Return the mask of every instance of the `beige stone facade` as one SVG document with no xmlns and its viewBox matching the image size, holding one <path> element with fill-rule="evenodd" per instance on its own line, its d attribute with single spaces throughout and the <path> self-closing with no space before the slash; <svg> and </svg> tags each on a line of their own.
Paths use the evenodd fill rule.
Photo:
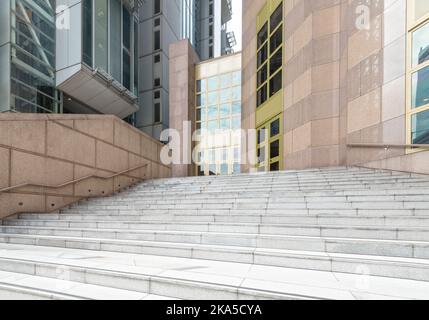
<svg viewBox="0 0 429 320">
<path fill-rule="evenodd" d="M 21 212 L 48 212 L 57 210 L 86 197 L 109 195 L 142 179 L 170 177 L 171 168 L 162 164 L 160 160 L 160 151 L 163 145 L 117 118 L 112 116 L 48 115 L 24 114 L 0 114 L 0 189 L 29 184 L 56 186 L 89 176 L 109 177 L 121 172 L 147 165 L 139 169 L 111 179 L 102 179 L 94 178 L 60 188 L 24 187 L 0 193 L 0 218 Z"/>
<path fill-rule="evenodd" d="M 402 145 L 409 144 L 406 113 L 408 96 L 406 84 L 407 54 L 407 0 L 382 1 L 378 0 L 296 0 L 283 2 L 284 35 L 283 90 L 283 169 L 293 169 L 345 165 L 363 165 L 380 168 L 429 173 L 429 153 L 423 149 L 416 153 L 411 153 Z M 244 0 L 243 5 L 243 110 L 242 121 L 244 129 L 255 129 L 256 117 L 257 20 L 259 12 L 266 4 L 267 0 Z M 397 145 L 387 149 L 373 146 L 353 146 L 353 144 L 388 144 Z M 253 168 L 246 167 L 247 172 Z"/>
</svg>

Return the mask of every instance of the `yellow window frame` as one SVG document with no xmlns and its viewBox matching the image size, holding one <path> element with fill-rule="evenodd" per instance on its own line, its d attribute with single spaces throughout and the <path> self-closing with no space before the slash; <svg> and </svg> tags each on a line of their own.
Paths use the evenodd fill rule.
<svg viewBox="0 0 429 320">
<path fill-rule="evenodd" d="M 264 161 L 260 163 L 258 158 L 256 162 L 258 171 L 262 168 L 266 169 L 263 171 L 269 172 L 272 164 L 279 162 L 279 170 L 283 170 L 283 114 L 279 114 L 262 125 L 257 128 L 257 132 L 256 143 L 258 152 L 261 148 L 265 147 Z M 271 158 L 271 144 L 279 140 L 279 156 Z M 275 136 L 271 137 L 271 125 L 278 120 L 279 122 L 279 134 Z M 259 131 L 265 129 L 265 135 L 264 140 L 259 143 Z"/>
<path fill-rule="evenodd" d="M 269 0 L 264 8 L 259 12 L 257 20 L 257 34 L 258 36 L 263 27 L 267 24 L 267 39 L 259 46 L 257 46 L 256 53 L 257 58 L 260 50 L 267 44 L 267 58 L 258 68 L 258 64 L 256 67 L 257 70 L 256 73 L 257 74 L 263 69 L 266 64 L 267 68 L 267 79 L 258 86 L 258 83 L 256 86 L 256 94 L 258 95 L 259 90 L 266 86 L 267 90 L 267 98 L 261 105 L 257 105 L 257 109 L 263 108 L 271 99 L 281 92 L 281 89 L 272 96 L 270 96 L 270 82 L 278 73 L 283 72 L 284 56 L 284 49 L 283 51 L 284 43 L 284 1 L 274 0 Z M 283 18 L 279 24 L 271 31 L 270 20 L 271 16 L 280 5 L 282 5 L 283 14 Z M 282 60 L 281 67 L 272 74 L 270 72 L 270 66 L 272 57 L 280 50 L 282 50 Z M 273 51 L 275 52 L 270 52 L 271 40 L 272 35 L 281 28 L 283 30 L 282 35 L 282 39 L 281 44 Z M 258 62 L 256 60 L 256 65 Z"/>
<path fill-rule="evenodd" d="M 407 3 L 408 12 L 407 33 L 407 68 L 406 91 L 406 126 L 407 144 L 412 144 L 412 118 L 417 114 L 429 110 L 429 103 L 414 109 L 412 105 L 413 103 L 412 99 L 413 91 L 413 75 L 429 66 L 429 60 L 423 63 L 413 67 L 413 33 L 429 23 L 429 12 L 420 18 L 416 20 L 413 15 L 415 4 L 415 0 L 408 0 Z M 407 148 L 407 154 L 424 151 L 423 149 L 413 148 Z"/>
</svg>

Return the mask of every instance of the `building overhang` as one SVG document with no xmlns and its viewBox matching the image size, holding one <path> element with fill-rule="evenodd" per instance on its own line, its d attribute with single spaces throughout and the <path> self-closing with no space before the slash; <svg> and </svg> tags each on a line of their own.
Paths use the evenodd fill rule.
<svg viewBox="0 0 429 320">
<path fill-rule="evenodd" d="M 73 98 L 89 106 L 98 112 L 104 114 L 109 114 L 117 116 L 122 119 L 138 111 L 137 97 L 115 80 L 108 74 L 102 70 L 93 70 L 84 64 L 79 64 L 72 67 L 57 72 L 57 88 Z"/>
</svg>

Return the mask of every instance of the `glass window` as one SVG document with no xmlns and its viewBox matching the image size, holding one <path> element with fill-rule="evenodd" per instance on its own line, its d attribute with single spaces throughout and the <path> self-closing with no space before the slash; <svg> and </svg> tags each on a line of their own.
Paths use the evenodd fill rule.
<svg viewBox="0 0 429 320">
<path fill-rule="evenodd" d="M 420 112 L 412 116 L 412 143 L 415 144 L 429 144 L 429 110 L 425 110 L 427 111 Z"/>
<path fill-rule="evenodd" d="M 235 114 L 240 114 L 241 112 L 241 103 L 237 102 L 233 102 L 232 107 L 232 113 Z"/>
<path fill-rule="evenodd" d="M 282 67 L 282 61 L 283 63 L 282 54 L 282 49 L 280 49 L 271 57 L 270 62 L 270 75 L 273 75 L 276 71 Z"/>
<path fill-rule="evenodd" d="M 215 134 L 218 129 L 218 121 L 216 120 L 214 121 L 209 121 L 208 124 L 208 128 L 209 134 Z"/>
<path fill-rule="evenodd" d="M 131 47 L 131 17 L 129 12 L 125 6 L 124 4 L 123 9 L 123 44 L 125 48 L 129 51 L 130 51 Z"/>
<path fill-rule="evenodd" d="M 281 90 L 282 86 L 282 71 L 279 71 L 270 81 L 270 97 L 277 93 L 277 92 Z"/>
<path fill-rule="evenodd" d="M 197 92 L 206 92 L 206 84 L 207 84 L 206 80 L 197 80 Z"/>
<path fill-rule="evenodd" d="M 232 88 L 232 99 L 233 101 L 240 100 L 241 100 L 241 86 L 237 87 Z"/>
<path fill-rule="evenodd" d="M 280 162 L 274 162 L 276 163 L 272 163 L 270 166 L 270 170 L 271 172 L 275 172 L 280 170 L 279 163 Z"/>
<path fill-rule="evenodd" d="M 265 161 L 266 157 L 265 156 L 265 147 L 260 147 L 262 148 L 258 148 L 257 155 L 259 164 L 260 163 L 266 162 Z"/>
<path fill-rule="evenodd" d="M 197 107 L 204 106 L 206 105 L 206 95 L 204 94 L 199 94 L 198 96 L 197 94 L 196 101 Z"/>
<path fill-rule="evenodd" d="M 258 107 L 262 105 L 262 104 L 266 102 L 267 98 L 267 84 L 266 84 L 258 90 L 257 95 L 257 105 Z"/>
<path fill-rule="evenodd" d="M 95 63 L 96 67 L 103 68 L 106 72 L 108 69 L 108 21 L 107 0 L 98 0 L 94 2 L 95 6 Z"/>
<path fill-rule="evenodd" d="M 217 90 L 219 87 L 219 78 L 217 77 L 213 77 L 209 79 L 208 80 L 208 90 L 211 91 Z"/>
<path fill-rule="evenodd" d="M 280 134 L 280 119 L 278 119 L 271 123 L 270 128 L 270 137 L 272 138 Z"/>
<path fill-rule="evenodd" d="M 429 22 L 422 27 L 415 31 L 412 35 L 412 63 L 414 67 L 423 63 L 429 60 Z"/>
<path fill-rule="evenodd" d="M 280 142 L 278 139 L 270 144 L 270 158 L 272 158 L 272 159 L 280 156 Z"/>
<path fill-rule="evenodd" d="M 238 163 L 234 163 L 233 173 L 236 174 L 240 174 L 241 172 L 241 165 Z"/>
<path fill-rule="evenodd" d="M 121 21 L 121 0 L 111 0 L 110 3 L 110 52 L 111 56 L 110 61 L 110 73 L 113 77 L 113 78 L 119 82 L 121 82 L 121 55 L 122 51 L 121 46 L 121 36 L 122 32 Z"/>
<path fill-rule="evenodd" d="M 208 95 L 208 97 L 207 104 L 211 105 L 219 103 L 218 102 L 218 92 L 210 92 Z"/>
<path fill-rule="evenodd" d="M 123 84 L 126 89 L 131 90 L 131 61 L 130 54 L 124 48 L 123 53 Z"/>
<path fill-rule="evenodd" d="M 220 91 L 220 102 L 222 103 L 230 101 L 232 96 L 232 90 L 229 88 L 228 88 Z"/>
<path fill-rule="evenodd" d="M 218 108 L 215 104 L 215 106 L 209 106 L 207 109 L 207 116 L 209 120 L 216 119 L 218 118 Z"/>
<path fill-rule="evenodd" d="M 258 34 L 258 49 L 268 38 L 268 23 L 266 23 L 261 29 Z"/>
<path fill-rule="evenodd" d="M 257 87 L 259 87 L 267 80 L 268 76 L 267 63 L 258 71 L 257 76 Z"/>
<path fill-rule="evenodd" d="M 266 44 L 258 51 L 257 58 L 257 66 L 258 68 L 267 60 L 268 56 L 268 49 L 267 51 L 268 45 Z"/>
<path fill-rule="evenodd" d="M 234 160 L 240 160 L 241 157 L 240 148 L 234 148 Z"/>
<path fill-rule="evenodd" d="M 202 117 L 202 109 L 200 108 L 196 110 L 196 121 L 201 121 Z"/>
<path fill-rule="evenodd" d="M 220 129 L 223 130 L 230 130 L 231 128 L 231 121 L 228 117 L 228 119 L 224 119 L 220 120 Z"/>
<path fill-rule="evenodd" d="M 227 75 L 222 75 L 220 78 L 220 87 L 222 88 L 226 88 L 231 86 L 232 82 L 231 74 L 225 74 Z"/>
<path fill-rule="evenodd" d="M 83 0 L 83 28 L 82 32 L 83 36 L 83 62 L 92 68 L 93 64 L 93 55 L 92 57 L 93 45 L 92 36 L 93 34 L 92 29 L 93 9 L 92 4 L 93 6 L 93 0 Z"/>
<path fill-rule="evenodd" d="M 271 32 L 275 30 L 282 21 L 283 17 L 283 3 L 281 3 L 270 17 L 270 30 Z"/>
<path fill-rule="evenodd" d="M 154 32 L 154 50 L 160 50 L 161 48 L 161 38 L 160 31 L 158 30 Z"/>
<path fill-rule="evenodd" d="M 219 116 L 222 117 L 226 117 L 230 116 L 231 112 L 231 105 L 229 104 L 222 104 L 220 107 L 219 112 Z"/>
<path fill-rule="evenodd" d="M 221 164 L 221 174 L 223 175 L 227 175 L 229 172 L 229 168 L 228 164 Z"/>
<path fill-rule="evenodd" d="M 282 45 L 283 37 L 283 32 L 282 28 L 280 28 L 271 36 L 270 41 L 270 54 L 274 53 L 274 52 L 278 47 Z"/>
<path fill-rule="evenodd" d="M 211 164 L 209 167 L 209 171 L 210 175 L 216 175 L 217 173 L 217 169 L 215 164 Z"/>
<path fill-rule="evenodd" d="M 232 73 L 232 84 L 233 86 L 237 85 L 241 85 L 241 71 L 237 71 L 237 72 Z"/>
<path fill-rule="evenodd" d="M 241 129 L 241 117 L 233 117 L 232 124 L 232 129 L 235 130 Z"/>
<path fill-rule="evenodd" d="M 412 76 L 412 108 L 417 108 L 429 104 L 429 66 L 416 72 Z"/>
<path fill-rule="evenodd" d="M 260 144 L 264 142 L 265 142 L 265 135 L 266 131 L 265 129 L 261 129 L 259 130 L 258 131 L 258 144 Z"/>
</svg>

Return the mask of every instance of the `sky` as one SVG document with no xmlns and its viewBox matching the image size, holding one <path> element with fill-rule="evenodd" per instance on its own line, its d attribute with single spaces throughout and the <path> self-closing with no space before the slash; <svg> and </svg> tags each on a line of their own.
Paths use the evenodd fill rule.
<svg viewBox="0 0 429 320">
<path fill-rule="evenodd" d="M 233 14 L 233 19 L 228 25 L 228 30 L 230 31 L 234 31 L 237 41 L 237 46 L 233 49 L 237 52 L 241 51 L 242 47 L 242 36 L 241 38 L 242 32 L 242 0 L 232 0 Z"/>
</svg>

